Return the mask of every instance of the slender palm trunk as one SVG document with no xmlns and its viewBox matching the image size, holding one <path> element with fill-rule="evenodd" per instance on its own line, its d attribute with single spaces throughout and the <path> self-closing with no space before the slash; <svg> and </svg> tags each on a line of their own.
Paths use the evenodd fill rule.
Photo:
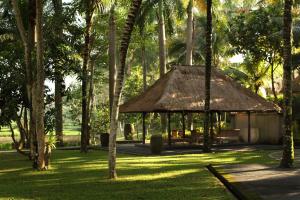
<svg viewBox="0 0 300 200">
<path fill-rule="evenodd" d="M 211 143 L 209 135 L 210 107 L 210 91 L 211 73 L 212 53 L 212 0 L 207 0 L 207 15 L 206 36 L 206 59 L 205 80 L 205 109 L 204 130 L 204 140 L 203 151 L 206 152 L 210 152 L 211 150 Z"/>
<path fill-rule="evenodd" d="M 275 88 L 275 84 L 274 75 L 275 71 L 274 67 L 274 63 L 273 61 L 270 63 L 271 67 L 271 83 L 272 91 L 274 98 L 275 102 L 278 102 L 278 100 Z"/>
<path fill-rule="evenodd" d="M 193 65 L 193 35 L 194 28 L 193 21 L 193 8 L 194 0 L 190 0 L 189 3 L 187 10 L 188 18 L 187 18 L 186 41 L 186 65 Z M 188 113 L 187 118 L 187 128 L 190 130 L 194 129 L 193 128 L 193 117 L 192 113 Z"/>
<path fill-rule="evenodd" d="M 110 115 L 112 111 L 112 109 L 113 99 L 115 90 L 116 74 L 117 69 L 116 66 L 116 29 L 114 5 L 113 5 L 111 9 L 109 21 L 109 36 L 108 34 L 109 42 L 109 95 L 110 111 Z"/>
<path fill-rule="evenodd" d="M 143 29 L 141 32 L 142 41 L 141 54 L 141 59 L 143 71 L 143 90 L 146 91 L 147 87 L 147 70 L 146 57 L 146 53 L 145 38 L 145 34 Z"/>
<path fill-rule="evenodd" d="M 88 101 L 88 105 L 87 109 L 88 117 L 88 128 L 87 141 L 88 145 L 90 145 L 91 135 L 91 118 L 93 113 L 94 101 L 94 62 L 96 62 L 92 59 L 91 58 L 89 65 L 90 76 L 89 77 L 89 84 Z"/>
<path fill-rule="evenodd" d="M 159 0 L 157 18 L 158 16 L 158 22 L 159 28 L 158 26 L 159 34 L 159 54 L 160 72 L 160 77 L 162 77 L 166 72 L 166 41 L 165 22 L 163 8 L 163 0 Z M 167 131 L 167 117 L 165 113 L 160 113 L 161 119 L 161 123 L 162 133 L 166 133 Z"/>
<path fill-rule="evenodd" d="M 134 26 L 135 20 L 140 8 L 142 0 L 132 0 L 132 4 L 130 8 L 129 13 L 125 25 L 122 36 L 120 48 L 120 68 L 118 71 L 117 75 L 115 91 L 113 101 L 110 126 L 109 149 L 108 161 L 109 169 L 109 178 L 112 179 L 117 178 L 116 165 L 116 141 L 117 129 L 119 113 L 119 105 L 121 97 L 124 79 L 125 73 L 126 59 L 128 48 L 130 42 L 131 36 Z"/>
<path fill-rule="evenodd" d="M 92 1 L 88 1 L 86 2 L 87 6 L 86 15 L 85 22 L 86 20 L 85 37 L 85 41 L 83 53 L 83 57 L 82 76 L 82 115 L 81 136 L 81 152 L 88 152 L 87 145 L 88 123 L 87 102 L 87 75 L 88 77 L 87 69 L 89 60 L 90 44 L 91 39 L 90 36 L 92 25 L 92 17 L 93 13 L 92 8 Z"/>
<path fill-rule="evenodd" d="M 33 165 L 36 169 L 37 165 L 37 157 L 36 159 L 37 151 L 37 145 L 36 128 L 35 111 L 34 113 L 35 102 L 33 102 L 33 94 L 35 94 L 34 90 L 35 76 L 35 68 L 33 59 L 33 55 L 35 43 L 34 41 L 35 37 L 36 17 L 36 1 L 34 0 L 29 0 L 28 11 L 29 9 L 29 25 L 27 39 L 28 37 L 28 72 L 26 72 L 28 80 L 27 80 L 29 87 L 27 91 L 30 104 L 29 111 L 30 111 L 29 116 L 29 124 L 30 146 L 30 157 L 32 161 L 33 159 Z"/>
<path fill-rule="evenodd" d="M 63 146 L 63 112 L 62 97 L 63 89 L 62 85 L 63 81 L 63 76 L 61 70 L 62 65 L 60 67 L 59 64 L 55 67 L 55 131 L 56 135 L 57 143 L 59 146 Z M 57 22 L 55 26 L 57 33 L 57 39 L 61 39 L 63 35 L 63 31 L 60 21 L 61 23 L 62 17 L 62 0 L 53 0 L 53 3 L 55 11 Z M 60 63 L 59 61 L 56 63 Z"/>
<path fill-rule="evenodd" d="M 193 0 L 190 0 L 187 10 L 188 17 L 187 20 L 186 38 L 186 65 L 192 65 L 193 63 L 193 20 Z"/>
<path fill-rule="evenodd" d="M 37 51 L 36 56 L 36 62 L 37 60 L 36 69 L 36 85 L 35 83 L 36 93 L 35 98 L 34 98 L 36 102 L 36 113 L 35 111 L 36 119 L 36 130 L 38 150 L 38 170 L 42 170 L 46 169 L 45 162 L 45 142 L 44 119 L 44 71 L 43 54 L 44 50 L 43 45 L 43 38 L 42 23 L 43 5 L 42 0 L 36 0 L 36 42 L 37 40 L 36 47 Z"/>
<path fill-rule="evenodd" d="M 292 16 L 291 12 L 293 0 L 285 0 L 284 13 L 283 37 L 284 46 L 283 48 L 283 52 L 284 66 L 283 64 L 284 75 L 283 79 L 284 85 L 284 124 L 283 147 L 283 152 L 281 161 L 280 166 L 284 168 L 288 168 L 293 167 L 294 159 L 294 148 L 292 128 L 292 88 L 291 86 L 292 76 L 291 45 L 291 36 Z"/>
</svg>

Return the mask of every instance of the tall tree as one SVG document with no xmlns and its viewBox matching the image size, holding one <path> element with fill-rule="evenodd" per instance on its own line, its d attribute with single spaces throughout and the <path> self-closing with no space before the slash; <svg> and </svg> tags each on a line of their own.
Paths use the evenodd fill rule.
<svg viewBox="0 0 300 200">
<path fill-rule="evenodd" d="M 62 66 L 59 66 L 59 64 L 55 66 L 55 127 L 56 137 L 58 144 L 62 146 L 63 144 L 63 110 L 62 101 L 63 85 L 62 87 L 63 78 L 61 70 Z M 63 27 L 61 23 L 62 21 L 62 13 L 63 9 L 62 4 L 62 0 L 53 0 L 53 2 L 55 13 L 56 22 L 55 25 L 55 29 L 57 34 L 56 37 L 59 41 L 61 41 L 63 33 Z M 56 63 L 62 63 L 58 61 L 57 61 Z"/>
<path fill-rule="evenodd" d="M 194 0 L 189 0 L 189 4 L 187 10 L 188 19 L 187 17 L 186 39 L 186 65 L 193 65 L 193 44 L 194 26 L 194 19 L 193 12 Z M 192 130 L 193 128 L 193 117 L 192 113 L 188 113 L 188 121 L 187 125 L 189 130 Z"/>
<path fill-rule="evenodd" d="M 82 3 L 84 3 L 85 11 L 85 25 L 84 40 L 84 44 L 82 58 L 83 56 L 82 75 L 82 112 L 81 133 L 81 152 L 86 152 L 89 150 L 87 149 L 88 143 L 88 110 L 87 108 L 88 104 L 87 100 L 88 100 L 87 88 L 88 84 L 87 85 L 88 71 L 88 65 L 90 57 L 91 37 L 92 23 L 93 15 L 94 13 L 96 0 L 87 0 Z"/>
<path fill-rule="evenodd" d="M 287 168 L 293 167 L 294 159 L 294 145 L 293 141 L 292 122 L 292 83 L 291 85 L 292 77 L 292 66 L 291 49 L 292 51 L 291 44 L 291 40 L 292 14 L 291 9 L 292 11 L 293 0 L 285 0 L 284 10 L 283 31 L 283 40 L 284 44 L 283 51 L 283 57 L 284 63 L 283 67 L 284 73 L 283 79 L 284 93 L 284 125 L 283 148 L 283 152 L 280 167 Z"/>
<path fill-rule="evenodd" d="M 35 102 L 36 108 L 35 107 L 36 125 L 36 130 L 38 150 L 38 169 L 43 171 L 46 167 L 45 164 L 45 139 L 44 118 L 44 114 L 45 116 L 44 109 L 44 59 L 43 36 L 43 30 L 42 28 L 43 24 L 42 20 L 43 10 L 43 5 L 42 0 L 36 0 L 36 69 L 36 73 L 35 94 L 33 94 L 33 100 L 37 102 Z"/>
<path fill-rule="evenodd" d="M 30 116 L 29 128 L 30 152 L 30 159 L 36 162 L 35 155 L 37 154 L 36 149 L 36 127 L 35 114 L 33 110 L 35 106 L 32 96 L 34 88 L 34 80 L 33 76 L 34 72 L 33 61 L 34 39 L 35 37 L 36 15 L 36 0 L 28 0 L 28 12 L 29 16 L 27 17 L 28 21 L 28 30 L 26 31 L 22 16 L 18 2 L 19 1 L 13 0 L 11 1 L 16 21 L 17 26 L 24 48 L 25 72 L 26 84 L 26 88 L 27 100 L 29 104 Z M 36 163 L 32 166 L 37 166 Z"/>
<path fill-rule="evenodd" d="M 210 152 L 211 150 L 211 143 L 209 135 L 209 129 L 210 109 L 210 89 L 211 75 L 212 55 L 212 0 L 207 0 L 207 11 L 206 40 L 206 55 L 205 76 L 205 109 L 204 130 L 204 140 L 203 151 L 206 152 Z"/>
<path fill-rule="evenodd" d="M 109 150 L 109 157 L 108 155 L 109 163 L 108 161 L 109 167 L 109 178 L 112 179 L 117 178 L 116 165 L 116 144 L 117 126 L 119 115 L 119 105 L 121 97 L 124 79 L 127 53 L 131 37 L 132 32 L 134 27 L 136 16 L 137 16 L 141 6 L 142 0 L 132 0 L 132 2 L 127 19 L 126 20 L 122 35 L 120 46 L 120 67 L 117 73 L 116 85 L 115 90 L 112 109 L 110 125 Z"/>
<path fill-rule="evenodd" d="M 159 0 L 158 4 L 157 21 L 158 19 L 159 43 L 159 57 L 160 77 L 162 77 L 166 72 L 167 71 L 166 66 L 166 61 L 167 57 L 166 52 L 166 36 L 165 23 L 164 8 L 164 4 L 163 0 Z M 161 119 L 162 134 L 167 132 L 167 117 L 165 113 L 160 113 Z"/>
<path fill-rule="evenodd" d="M 110 110 L 110 114 L 112 110 L 113 98 L 115 89 L 116 71 L 117 71 L 116 66 L 116 31 L 115 12 L 115 4 L 111 7 L 110 11 L 109 22 L 108 41 L 109 39 L 109 57 L 108 55 L 109 63 L 109 96 Z"/>
</svg>

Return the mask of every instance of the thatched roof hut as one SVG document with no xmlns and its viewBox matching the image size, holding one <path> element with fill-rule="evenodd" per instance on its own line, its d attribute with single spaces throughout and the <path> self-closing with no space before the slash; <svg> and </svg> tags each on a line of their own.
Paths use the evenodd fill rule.
<svg viewBox="0 0 300 200">
<path fill-rule="evenodd" d="M 143 93 L 120 106 L 120 112 L 126 113 L 127 112 L 177 112 L 181 111 L 190 112 L 204 112 L 205 92 L 205 68 L 200 66 L 176 66 L 157 81 Z M 211 111 L 240 112 L 279 112 L 280 108 L 273 103 L 268 101 L 242 86 L 230 78 L 226 76 L 219 70 L 213 69 L 211 79 L 211 98 L 210 107 Z"/>
</svg>

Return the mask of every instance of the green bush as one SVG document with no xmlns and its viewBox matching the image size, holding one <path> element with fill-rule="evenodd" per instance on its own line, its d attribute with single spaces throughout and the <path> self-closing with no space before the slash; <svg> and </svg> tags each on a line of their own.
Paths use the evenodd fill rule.
<svg viewBox="0 0 300 200">
<path fill-rule="evenodd" d="M 162 135 L 152 135 L 150 140 L 151 152 L 154 154 L 160 154 L 162 152 L 163 146 L 163 139 Z"/>
<path fill-rule="evenodd" d="M 12 149 L 12 144 L 10 143 L 3 143 L 5 144 L 0 144 L 0 150 L 12 150 L 13 148 Z"/>
</svg>

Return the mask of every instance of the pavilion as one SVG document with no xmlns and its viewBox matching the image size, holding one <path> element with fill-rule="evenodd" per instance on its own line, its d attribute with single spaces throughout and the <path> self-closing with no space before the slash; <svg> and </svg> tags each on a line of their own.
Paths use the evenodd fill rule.
<svg viewBox="0 0 300 200">
<path fill-rule="evenodd" d="M 163 76 L 144 92 L 121 105 L 120 110 L 121 113 L 143 113 L 143 143 L 145 143 L 145 136 L 146 132 L 145 123 L 145 114 L 154 112 L 159 113 L 168 113 L 168 144 L 171 145 L 170 113 L 182 113 L 184 115 L 189 112 L 198 113 L 204 112 L 205 92 L 205 67 L 201 66 L 174 66 L 170 71 Z M 273 103 L 252 92 L 224 74 L 219 70 L 213 68 L 211 76 L 211 89 L 210 112 L 214 112 L 218 113 L 223 112 L 227 112 L 248 113 L 248 142 L 250 142 L 250 113 L 280 113 L 281 111 L 280 107 Z"/>
</svg>

